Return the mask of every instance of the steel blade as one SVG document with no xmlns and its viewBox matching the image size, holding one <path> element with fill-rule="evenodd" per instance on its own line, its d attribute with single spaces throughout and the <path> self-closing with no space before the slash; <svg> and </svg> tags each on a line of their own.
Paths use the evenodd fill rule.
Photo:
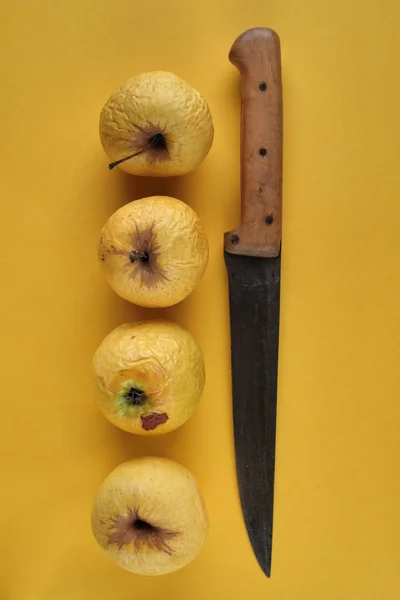
<svg viewBox="0 0 400 600">
<path fill-rule="evenodd" d="M 237 476 L 241 505 L 248 534 L 259 565 L 269 578 L 271 570 L 276 425 L 280 288 L 280 258 L 258 258 L 236 255 L 225 252 L 225 261 L 228 270 L 231 335 L 232 383 L 234 432 Z"/>
</svg>

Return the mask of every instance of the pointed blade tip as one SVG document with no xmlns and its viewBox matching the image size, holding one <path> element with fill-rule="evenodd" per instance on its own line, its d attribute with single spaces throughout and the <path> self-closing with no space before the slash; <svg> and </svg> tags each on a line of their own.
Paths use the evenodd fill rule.
<svg viewBox="0 0 400 600">
<path fill-rule="evenodd" d="M 266 576 L 268 578 L 272 577 L 271 576 L 271 565 L 269 564 L 267 565 L 264 566 L 264 568 L 261 564 L 260 566 L 263 572 Z"/>
<path fill-rule="evenodd" d="M 256 558 L 259 566 L 266 577 L 269 578 L 271 577 L 271 558 L 270 556 L 261 558 L 256 555 Z"/>
</svg>

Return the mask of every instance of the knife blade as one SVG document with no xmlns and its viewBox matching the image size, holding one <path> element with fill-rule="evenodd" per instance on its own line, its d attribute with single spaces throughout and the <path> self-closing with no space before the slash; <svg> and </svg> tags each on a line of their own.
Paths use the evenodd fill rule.
<svg viewBox="0 0 400 600">
<path fill-rule="evenodd" d="M 282 196 L 282 97 L 280 43 L 278 35 L 271 29 L 255 28 L 246 31 L 237 38 L 231 49 L 229 57 L 241 74 L 242 86 L 241 144 L 241 220 L 236 229 L 224 234 L 224 253 L 228 276 L 230 313 L 233 413 L 237 480 L 242 510 L 248 534 L 254 553 L 263 571 L 269 578 L 271 571 L 275 454 L 280 296 L 281 210 Z"/>
</svg>

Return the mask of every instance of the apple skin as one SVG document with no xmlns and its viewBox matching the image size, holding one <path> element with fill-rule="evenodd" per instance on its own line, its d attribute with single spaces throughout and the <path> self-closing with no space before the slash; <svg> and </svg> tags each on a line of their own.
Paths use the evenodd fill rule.
<svg viewBox="0 0 400 600">
<path fill-rule="evenodd" d="M 108 557 L 121 567 L 133 573 L 152 576 L 165 574 L 178 570 L 192 561 L 201 550 L 208 535 L 209 526 L 205 505 L 195 479 L 191 472 L 179 464 L 166 458 L 144 457 L 131 460 L 118 466 L 105 478 L 96 496 L 91 515 L 92 530 L 95 538 Z"/>
<path fill-rule="evenodd" d="M 165 196 L 154 196 L 130 202 L 119 209 L 108 219 L 102 230 L 98 250 L 98 256 L 105 278 L 116 293 L 123 298 L 137 305 L 148 307 L 167 307 L 181 302 L 193 291 L 203 277 L 208 261 L 209 251 L 207 238 L 199 218 L 193 209 L 183 202 L 174 198 Z"/>
<path fill-rule="evenodd" d="M 212 145 L 214 130 L 211 115 L 207 104 L 203 97 L 187 83 L 173 73 L 161 71 L 140 74 L 130 79 L 119 89 L 111 95 L 101 112 L 99 126 L 101 143 L 111 163 L 110 168 L 117 163 L 120 169 L 132 174 L 145 176 L 160 177 L 183 175 L 195 169 L 204 159 Z M 129 160 L 123 160 L 132 155 Z"/>
<path fill-rule="evenodd" d="M 98 348 L 94 356 L 93 363 L 96 380 L 101 391 L 100 407 L 105 417 L 118 427 L 131 433 L 142 435 L 159 435 L 173 430 L 185 423 L 192 414 L 202 394 L 205 381 L 205 372 L 203 356 L 200 348 L 191 334 L 183 328 L 172 322 L 164 320 L 152 320 L 121 325 L 107 335 Z"/>
</svg>

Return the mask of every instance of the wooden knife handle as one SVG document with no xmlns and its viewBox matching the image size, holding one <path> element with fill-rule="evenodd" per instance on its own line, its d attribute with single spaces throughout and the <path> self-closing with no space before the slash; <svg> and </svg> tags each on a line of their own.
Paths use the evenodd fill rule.
<svg viewBox="0 0 400 600">
<path fill-rule="evenodd" d="M 225 234 L 225 251 L 235 254 L 264 257 L 275 257 L 279 255 L 281 242 L 282 162 L 282 93 L 280 47 L 279 37 L 273 30 L 265 28 L 255 28 L 246 31 L 237 38 L 232 47 L 229 56 L 230 60 L 240 71 L 242 79 L 241 165 L 241 222 L 236 229 Z"/>
</svg>

